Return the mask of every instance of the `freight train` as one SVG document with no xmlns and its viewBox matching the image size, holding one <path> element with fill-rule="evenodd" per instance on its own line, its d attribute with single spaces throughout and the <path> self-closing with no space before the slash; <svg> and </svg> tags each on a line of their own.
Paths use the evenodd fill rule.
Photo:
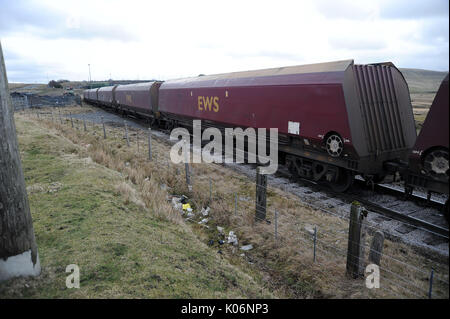
<svg viewBox="0 0 450 319">
<path fill-rule="evenodd" d="M 151 125 L 170 130 L 180 126 L 192 129 L 192 119 L 202 120 L 202 127 L 233 128 L 278 128 L 279 164 L 285 164 L 293 175 L 327 184 L 336 191 L 343 192 L 351 186 L 355 175 L 361 175 L 367 182 L 378 183 L 388 174 L 400 172 L 406 181 L 407 190 L 419 186 L 429 191 L 448 194 L 448 107 L 448 76 L 443 83 L 418 138 L 416 132 L 408 85 L 401 72 L 391 62 L 362 65 L 354 64 L 353 59 L 333 62 L 221 74 L 126 85 L 118 85 L 83 91 L 83 95 L 86 102 L 148 119 Z"/>
</svg>

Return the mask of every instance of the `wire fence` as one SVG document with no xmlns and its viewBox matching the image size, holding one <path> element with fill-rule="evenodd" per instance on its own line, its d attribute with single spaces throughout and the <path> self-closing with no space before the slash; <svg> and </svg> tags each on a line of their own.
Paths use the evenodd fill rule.
<svg viewBox="0 0 450 319">
<path fill-rule="evenodd" d="M 135 156 L 146 158 L 159 168 L 176 177 L 179 184 L 185 182 L 194 195 L 189 199 L 195 203 L 197 208 L 218 203 L 218 209 L 227 212 L 226 218 L 222 216 L 220 221 L 244 236 L 247 231 L 259 232 L 258 246 L 278 250 L 286 249 L 291 256 L 295 255 L 302 264 L 311 267 L 317 276 L 327 278 L 327 285 L 336 289 L 344 289 L 349 283 L 357 283 L 360 290 L 367 289 L 368 296 L 379 297 L 412 298 L 448 298 L 449 282 L 448 258 L 446 264 L 421 256 L 403 244 L 390 241 L 385 241 L 381 252 L 373 248 L 374 235 L 378 232 L 386 233 L 380 226 L 364 219 L 361 240 L 356 242 L 349 238 L 351 219 L 349 209 L 347 213 L 332 208 L 327 209 L 313 203 L 302 202 L 299 198 L 283 189 L 269 185 L 257 186 L 267 194 L 265 206 L 259 206 L 255 190 L 256 185 L 248 182 L 244 190 L 235 187 L 227 188 L 221 187 L 221 176 L 212 174 L 196 164 L 172 163 L 168 154 L 169 143 L 155 135 L 150 129 L 142 129 L 130 126 L 126 120 L 121 123 L 105 121 L 103 117 L 98 120 L 88 120 L 87 114 L 75 114 L 63 109 L 21 111 L 31 117 L 66 128 L 71 128 L 85 134 L 89 134 L 105 140 L 111 139 L 122 141 L 124 147 L 128 147 Z M 357 259 L 359 266 L 366 266 L 371 263 L 367 258 L 372 253 L 382 256 L 378 266 L 380 274 L 380 288 L 366 289 L 367 274 L 363 273 L 359 281 L 344 275 Z M 357 256 L 350 253 L 350 244 L 358 244 L 362 254 Z M 260 218 L 254 212 L 258 209 L 265 212 L 265 218 Z M 430 235 L 435 235 L 430 230 L 420 229 Z M 403 225 L 411 227 L 408 223 L 398 221 Z M 330 273 L 342 275 L 333 277 Z"/>
</svg>

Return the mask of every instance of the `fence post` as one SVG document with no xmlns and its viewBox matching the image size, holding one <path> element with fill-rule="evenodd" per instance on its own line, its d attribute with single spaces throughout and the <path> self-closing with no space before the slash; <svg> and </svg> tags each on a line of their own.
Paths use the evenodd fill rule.
<svg viewBox="0 0 450 319">
<path fill-rule="evenodd" d="M 255 221 L 258 221 L 265 220 L 266 216 L 266 193 L 267 179 L 267 175 L 263 174 L 260 174 L 260 167 L 257 167 L 256 174 L 256 206 Z"/>
<path fill-rule="evenodd" d="M 138 131 L 136 136 L 137 140 L 137 150 L 139 154 L 139 149 L 140 151 L 139 146 L 139 131 Z"/>
<path fill-rule="evenodd" d="M 190 179 L 189 162 L 188 152 L 186 150 L 185 153 L 185 166 L 186 182 L 187 186 L 188 184 L 188 189 L 191 190 L 192 190 L 191 182 Z M 185 149 L 189 147 L 189 145 L 185 140 Z"/>
<path fill-rule="evenodd" d="M 317 228 L 315 225 L 314 229 L 314 233 L 313 244 L 314 242 L 313 249 L 313 261 L 315 264 L 316 260 L 316 251 L 317 235 Z"/>
<path fill-rule="evenodd" d="M 237 193 L 235 193 L 235 215 L 237 215 L 237 211 L 238 201 Z"/>
<path fill-rule="evenodd" d="M 106 138 L 106 131 L 104 122 L 104 118 L 105 117 L 101 116 L 101 120 L 103 128 L 104 138 L 105 140 Z"/>
<path fill-rule="evenodd" d="M 83 118 L 83 122 L 84 130 L 86 133 L 87 129 L 86 122 L 84 115 Z"/>
<path fill-rule="evenodd" d="M 71 127 L 74 128 L 73 120 L 71 112 L 69 113 L 71 122 Z"/>
<path fill-rule="evenodd" d="M 151 162 L 152 158 L 152 154 L 151 139 L 151 129 L 149 126 L 148 133 L 148 151 L 149 159 Z"/>
<path fill-rule="evenodd" d="M 125 129 L 126 136 L 127 146 L 130 147 L 128 135 L 128 130 L 126 121 L 124 121 Z"/>
<path fill-rule="evenodd" d="M 434 274 L 434 270 L 433 268 L 431 269 L 430 278 L 429 287 L 428 298 L 430 299 L 432 298 L 432 294 L 433 280 Z"/>
<path fill-rule="evenodd" d="M 60 108 L 58 108 L 58 110 L 60 122 L 61 126 L 63 124 L 61 115 Z"/>
<path fill-rule="evenodd" d="M 346 273 L 353 278 L 357 278 L 364 275 L 364 238 L 365 240 L 364 222 L 365 212 L 362 211 L 361 205 L 357 202 L 353 202 L 351 206 L 350 221 L 349 227 L 348 242 L 347 260 L 346 267 Z"/>
<path fill-rule="evenodd" d="M 369 258 L 369 262 L 377 265 L 380 266 L 381 259 L 383 248 L 384 240 L 384 236 L 383 232 L 379 231 L 378 231 L 374 234 L 370 248 Z"/>
<path fill-rule="evenodd" d="M 51 112 L 52 122 L 53 124 L 54 122 L 54 116 L 53 112 Z"/>
<path fill-rule="evenodd" d="M 209 200 L 211 204 L 212 201 L 212 182 L 210 177 L 209 179 Z"/>
<path fill-rule="evenodd" d="M 277 244 L 278 234 L 278 211 L 275 211 L 274 214 L 274 233 L 275 241 Z"/>
</svg>

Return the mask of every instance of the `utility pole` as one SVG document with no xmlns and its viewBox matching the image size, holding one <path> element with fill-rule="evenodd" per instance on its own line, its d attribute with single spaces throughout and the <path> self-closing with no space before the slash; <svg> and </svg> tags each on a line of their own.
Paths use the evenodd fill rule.
<svg viewBox="0 0 450 319">
<path fill-rule="evenodd" d="M 19 154 L 18 145 L 12 107 L 10 98 L 2 48 L 0 42 L 0 281 L 20 276 L 35 276 L 39 275 L 41 270 L 30 210 L 21 163 Z"/>
<path fill-rule="evenodd" d="M 91 75 L 90 64 L 88 64 L 89 72 L 89 89 L 93 88 L 92 87 L 92 82 Z"/>
</svg>

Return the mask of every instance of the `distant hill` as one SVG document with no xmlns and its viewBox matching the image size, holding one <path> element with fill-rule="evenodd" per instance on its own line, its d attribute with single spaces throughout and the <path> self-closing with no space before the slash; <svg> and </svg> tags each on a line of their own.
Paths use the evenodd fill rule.
<svg viewBox="0 0 450 319">
<path fill-rule="evenodd" d="M 439 86 L 444 78 L 448 72 L 442 72 L 419 69 L 405 68 L 400 68 L 400 70 L 403 74 L 408 84 L 411 93 L 434 93 L 438 91 Z"/>
</svg>

